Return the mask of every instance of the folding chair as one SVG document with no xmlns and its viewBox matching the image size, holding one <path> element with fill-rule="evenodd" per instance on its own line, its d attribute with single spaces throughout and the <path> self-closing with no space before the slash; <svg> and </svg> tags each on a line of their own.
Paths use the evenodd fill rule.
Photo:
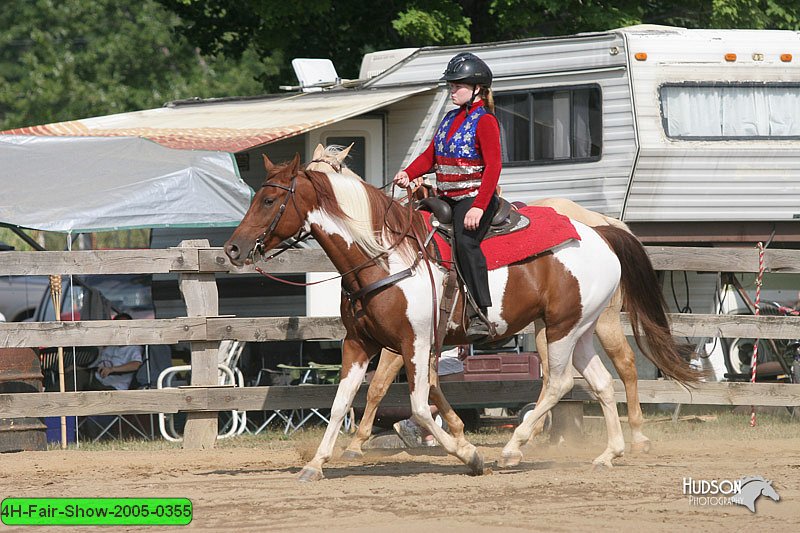
<svg viewBox="0 0 800 533">
<path fill-rule="evenodd" d="M 150 419 L 150 433 L 144 426 L 136 415 L 117 414 L 119 415 L 101 415 L 84 417 L 78 425 L 79 431 L 82 426 L 86 432 L 92 432 L 91 439 L 94 443 L 107 436 L 115 440 L 122 440 L 126 429 L 135 437 L 140 436 L 145 439 L 154 439 L 152 415 Z M 135 373 L 131 382 L 130 389 L 140 388 L 139 376 L 141 370 L 149 370 L 151 364 L 149 347 L 145 345 L 142 364 L 139 370 Z M 91 426 L 97 429 L 97 434 L 90 430 Z M 114 431 L 116 426 L 116 436 Z"/>
<path fill-rule="evenodd" d="M 57 357 L 58 349 L 54 347 L 40 349 L 39 354 L 41 367 L 44 378 L 44 387 L 45 391 L 58 391 L 59 387 L 58 380 L 58 359 Z M 86 371 L 98 357 L 100 350 L 96 347 L 67 347 L 63 349 L 64 365 L 65 369 L 72 367 Z M 70 381 L 66 385 L 71 386 Z"/>
<path fill-rule="evenodd" d="M 301 386 L 311 384 L 338 384 L 341 365 L 326 365 L 309 362 L 308 366 L 295 366 L 283 364 L 277 364 L 279 372 L 289 384 Z M 311 408 L 309 409 L 291 409 L 287 414 L 280 410 L 275 411 L 253 432 L 256 434 L 265 429 L 271 422 L 277 418 L 283 422 L 284 434 L 290 434 L 301 428 L 310 420 L 316 417 L 327 424 L 331 422 L 319 409 Z M 348 431 L 352 422 L 352 415 L 345 416 L 344 430 Z"/>
<path fill-rule="evenodd" d="M 243 387 L 244 383 L 243 375 L 237 366 L 244 346 L 244 342 L 229 340 L 222 340 L 219 346 L 218 357 L 219 384 Z M 216 438 L 221 439 L 242 434 L 246 428 L 247 419 L 246 412 L 233 410 L 229 421 L 223 426 L 222 431 Z M 177 365 L 165 369 L 158 375 L 157 388 L 167 388 L 177 386 L 174 379 L 181 373 L 185 373 L 191 371 L 191 365 Z M 169 441 L 178 442 L 183 441 L 175 427 L 175 420 L 173 416 L 160 413 L 158 415 L 160 432 L 163 438 Z M 184 378 L 183 383 L 188 383 L 188 376 Z"/>
</svg>

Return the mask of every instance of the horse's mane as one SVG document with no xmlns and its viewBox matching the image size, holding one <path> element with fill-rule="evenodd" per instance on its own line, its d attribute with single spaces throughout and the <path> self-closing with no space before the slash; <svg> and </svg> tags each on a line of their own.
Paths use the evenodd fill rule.
<svg viewBox="0 0 800 533">
<path fill-rule="evenodd" d="M 408 210 L 373 186 L 365 182 L 355 175 L 322 172 L 306 169 L 306 174 L 315 188 L 321 209 L 339 220 L 347 229 L 356 243 L 368 255 L 377 256 L 388 252 L 401 236 L 403 231 L 408 225 Z M 416 256 L 416 247 L 411 239 L 405 238 L 394 248 L 408 265 L 413 262 Z M 421 236 L 425 232 L 423 220 L 418 213 L 412 212 L 412 223 Z"/>
</svg>

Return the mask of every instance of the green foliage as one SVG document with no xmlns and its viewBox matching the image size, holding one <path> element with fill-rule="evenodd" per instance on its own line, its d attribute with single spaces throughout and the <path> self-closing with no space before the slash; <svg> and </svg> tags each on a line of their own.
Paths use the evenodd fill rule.
<svg viewBox="0 0 800 533">
<path fill-rule="evenodd" d="M 72 249 L 144 249 L 149 248 L 150 236 L 150 229 L 134 229 L 132 230 L 124 230 L 94 233 L 85 235 L 85 241 L 81 243 L 78 236 L 73 235 Z M 63 233 L 32 230 L 23 230 L 29 237 L 36 241 L 46 249 L 55 251 L 67 249 L 67 235 Z M 26 242 L 10 229 L 6 228 L 0 228 L 0 242 L 13 246 L 17 251 L 31 251 L 35 249 Z"/>
<path fill-rule="evenodd" d="M 209 97 L 236 94 L 258 94 L 263 88 L 256 78 L 274 67 L 261 62 L 252 50 L 245 51 L 236 63 L 222 57 L 203 56 L 182 37 L 172 31 L 179 18 L 151 0 L 124 2 L 113 0 L 5 0 L 0 15 L 0 78 L 0 129 L 4 129 L 129 111 L 160 106 L 166 101 L 196 96 Z"/>
<path fill-rule="evenodd" d="M 490 15 L 497 21 L 496 30 L 500 39 L 508 39 L 541 36 L 563 35 L 591 31 L 602 31 L 642 23 L 645 10 L 642 2 L 631 0 L 614 1 L 594 0 L 492 0 L 490 7 Z"/>
<path fill-rule="evenodd" d="M 459 6 L 443 0 L 438 7 L 428 10 L 423 10 L 416 7 L 410 7 L 405 11 L 398 13 L 397 18 L 392 21 L 392 25 L 400 37 L 410 43 L 416 43 L 420 45 L 441 45 L 467 43 L 471 43 L 471 35 L 469 29 L 472 20 L 463 16 Z"/>
<path fill-rule="evenodd" d="M 302 0 L 279 2 L 272 0 L 158 0 L 165 6 L 179 15 L 183 21 L 178 30 L 204 53 L 220 53 L 231 58 L 238 58 L 250 46 L 262 57 L 279 66 L 278 72 L 265 72 L 261 79 L 266 90 L 275 92 L 280 84 L 297 84 L 289 61 L 294 57 L 331 58 L 342 78 L 356 78 L 363 53 L 407 45 L 403 38 L 393 29 L 392 20 L 411 3 L 401 0 L 392 0 L 380 2 L 358 0 L 354 1 Z"/>
<path fill-rule="evenodd" d="M 736 28 L 741 27 L 757 29 L 790 29 L 797 30 L 800 26 L 800 5 L 796 2 L 789 2 L 774 0 L 711 0 L 712 8 L 708 23 L 709 27 L 718 28 Z"/>
</svg>

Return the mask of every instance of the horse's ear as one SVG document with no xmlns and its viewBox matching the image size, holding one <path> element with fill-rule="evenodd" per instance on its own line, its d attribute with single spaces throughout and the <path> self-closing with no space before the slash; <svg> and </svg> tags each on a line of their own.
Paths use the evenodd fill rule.
<svg viewBox="0 0 800 533">
<path fill-rule="evenodd" d="M 354 143 L 350 143 L 352 144 L 350 145 L 337 154 L 336 158 L 340 164 L 343 163 L 344 160 L 347 156 L 349 152 L 354 145 Z"/>
<path fill-rule="evenodd" d="M 296 174 L 298 171 L 300 167 L 301 162 L 299 153 L 296 153 L 294 158 L 293 159 L 290 163 L 290 167 L 291 171 L 292 174 Z"/>
<path fill-rule="evenodd" d="M 322 158 L 323 157 L 325 148 L 322 144 L 318 144 L 315 149 L 312 156 L 312 160 L 318 160 Z"/>
<path fill-rule="evenodd" d="M 263 159 L 265 168 L 267 172 L 270 172 L 274 167 L 275 166 L 271 161 L 266 154 L 263 154 Z"/>
</svg>

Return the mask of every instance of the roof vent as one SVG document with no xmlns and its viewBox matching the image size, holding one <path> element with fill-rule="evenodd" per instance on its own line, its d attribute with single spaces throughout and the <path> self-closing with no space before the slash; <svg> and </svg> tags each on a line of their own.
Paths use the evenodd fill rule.
<svg viewBox="0 0 800 533">
<path fill-rule="evenodd" d="M 358 78 L 364 80 L 374 77 L 384 72 L 389 68 L 403 60 L 418 50 L 418 48 L 405 48 L 399 49 L 381 51 L 365 54 L 362 61 Z"/>
<path fill-rule="evenodd" d="M 297 77 L 303 92 L 321 91 L 325 87 L 333 85 L 340 81 L 335 68 L 331 60 L 327 59 L 318 59 L 296 58 L 292 60 L 292 66 Z"/>
</svg>

